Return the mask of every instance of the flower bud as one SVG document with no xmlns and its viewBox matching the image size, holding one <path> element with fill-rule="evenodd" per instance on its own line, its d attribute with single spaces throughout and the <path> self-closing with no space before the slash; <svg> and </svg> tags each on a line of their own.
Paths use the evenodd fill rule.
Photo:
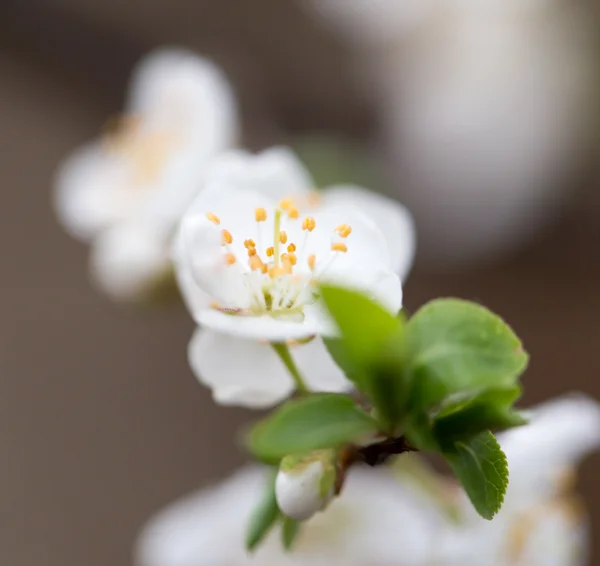
<svg viewBox="0 0 600 566">
<path fill-rule="evenodd" d="M 275 491 L 278 505 L 282 513 L 292 519 L 299 521 L 306 520 L 326 507 L 333 497 L 336 474 L 334 462 L 334 455 L 331 451 L 321 450 L 302 456 L 289 456 L 283 459 L 276 480 Z"/>
</svg>

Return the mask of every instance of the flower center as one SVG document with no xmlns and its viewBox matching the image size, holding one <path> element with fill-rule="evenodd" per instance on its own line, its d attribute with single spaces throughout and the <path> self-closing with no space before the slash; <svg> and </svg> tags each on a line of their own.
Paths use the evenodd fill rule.
<svg viewBox="0 0 600 566">
<path fill-rule="evenodd" d="M 337 224 L 330 237 L 328 247 L 321 253 L 312 253 L 311 239 L 319 229 L 313 216 L 300 217 L 299 210 L 292 199 L 283 199 L 271 213 L 261 206 L 253 211 L 256 228 L 255 236 L 243 240 L 244 257 L 235 253 L 233 247 L 234 240 L 231 231 L 221 228 L 224 261 L 228 268 L 237 270 L 252 298 L 251 309 L 221 309 L 218 304 L 213 307 L 233 314 L 282 316 L 303 319 L 305 305 L 315 303 L 315 284 L 331 266 L 339 255 L 349 251 L 346 241 L 353 229 L 347 224 Z M 216 225 L 220 226 L 220 219 L 210 211 L 205 216 Z M 298 235 L 297 241 L 293 241 L 288 232 Z M 272 230 L 266 228 L 272 214 Z"/>
<path fill-rule="evenodd" d="M 154 181 L 158 178 L 178 140 L 176 136 L 168 132 L 165 128 L 153 127 L 145 122 L 143 116 L 131 114 L 116 118 L 108 125 L 104 138 L 105 146 L 109 152 L 128 161 L 131 167 L 128 187 L 142 187 Z"/>
</svg>

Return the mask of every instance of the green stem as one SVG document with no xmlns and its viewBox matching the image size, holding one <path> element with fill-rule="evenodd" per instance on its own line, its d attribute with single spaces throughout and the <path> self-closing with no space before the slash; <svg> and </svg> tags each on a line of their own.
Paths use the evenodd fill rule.
<svg viewBox="0 0 600 566">
<path fill-rule="evenodd" d="M 277 268 L 279 264 L 280 254 L 279 256 L 280 248 L 281 220 L 281 210 L 277 209 L 275 212 L 274 225 L 274 264 Z"/>
<path fill-rule="evenodd" d="M 309 390 L 304 380 L 291 355 L 288 345 L 284 343 L 272 343 L 273 348 L 291 375 L 296 385 L 297 391 L 300 393 L 308 393 Z"/>
</svg>

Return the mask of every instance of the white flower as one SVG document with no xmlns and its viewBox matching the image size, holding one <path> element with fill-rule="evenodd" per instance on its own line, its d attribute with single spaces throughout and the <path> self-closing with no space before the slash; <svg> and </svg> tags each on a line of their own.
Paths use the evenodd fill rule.
<svg viewBox="0 0 600 566">
<path fill-rule="evenodd" d="M 138 540 L 135 563 L 139 566 L 244 566 L 248 564 L 312 566 L 363 566 L 367 564 L 387 566 L 429 566 L 434 563 L 449 566 L 583 566 L 588 542 L 585 518 L 564 481 L 554 481 L 553 488 L 539 487 L 551 478 L 559 480 L 564 470 L 575 466 L 585 453 L 599 448 L 600 408 L 596 402 L 583 398 L 571 398 L 546 404 L 533 413 L 533 424 L 502 435 L 502 444 L 509 456 L 511 481 L 505 507 L 492 522 L 477 517 L 460 489 L 453 487 L 462 507 L 462 520 L 456 524 L 439 510 L 435 502 L 408 482 L 391 476 L 384 470 L 352 469 L 341 496 L 333 501 L 326 510 L 304 523 L 294 550 L 290 555 L 282 549 L 277 528 L 252 557 L 242 549 L 247 521 L 264 485 L 264 474 L 258 469 L 246 469 L 216 488 L 201 491 L 169 506 L 150 521 Z"/>
<path fill-rule="evenodd" d="M 298 521 L 304 521 L 325 508 L 333 498 L 335 476 L 334 457 L 331 451 L 318 451 L 307 456 L 301 457 L 289 456 L 283 459 L 276 479 L 275 490 L 278 505 L 283 514 Z"/>
<path fill-rule="evenodd" d="M 133 74 L 125 115 L 105 136 L 78 149 L 61 163 L 56 178 L 55 207 L 60 220 L 72 237 L 92 243 L 91 269 L 96 283 L 114 298 L 128 300 L 144 298 L 155 282 L 170 271 L 170 242 L 177 222 L 200 188 L 204 172 L 213 158 L 235 142 L 237 135 L 236 105 L 227 80 L 213 63 L 182 50 L 164 49 L 151 54 L 142 61 Z"/>
<path fill-rule="evenodd" d="M 398 566 L 427 566 L 431 563 L 439 529 L 444 527 L 444 518 L 432 504 L 397 481 L 387 472 L 361 469 L 352 470 L 342 496 L 332 501 L 328 508 L 302 524 L 302 529 L 291 553 L 282 550 L 278 527 L 251 556 L 243 549 L 247 522 L 264 486 L 264 475 L 260 469 L 246 468 L 218 487 L 201 491 L 169 506 L 148 523 L 138 541 L 135 562 L 138 566 L 245 566 L 253 563 L 262 566 L 363 566 L 367 565 Z"/>
<path fill-rule="evenodd" d="M 495 566 L 513 565 L 518 566 L 578 566 L 586 563 L 587 539 L 587 527 L 581 503 L 573 491 L 577 466 L 585 456 L 600 447 L 600 405 L 594 400 L 581 396 L 568 396 L 545 403 L 530 412 L 531 424 L 498 435 L 509 464 L 510 480 L 503 508 L 492 522 L 481 521 L 476 515 L 466 497 L 462 497 L 462 507 L 465 520 L 460 529 L 448 531 L 448 538 L 464 548 L 465 564 L 470 564 L 466 558 L 471 555 L 474 541 L 479 541 L 480 554 L 490 550 L 495 558 L 489 562 Z"/>
<path fill-rule="evenodd" d="M 194 318 L 203 328 L 196 332 L 189 349 L 190 362 L 196 376 L 213 389 L 214 398 L 220 403 L 264 407 L 277 403 L 292 393 L 294 385 L 283 364 L 265 342 L 295 342 L 292 355 L 312 388 L 321 391 L 344 391 L 349 385 L 326 351 L 318 336 L 332 334 L 334 329 L 316 295 L 316 283 L 333 282 L 365 291 L 395 313 L 401 306 L 400 272 L 405 276 L 413 256 L 414 238 L 410 216 L 402 207 L 383 197 L 369 197 L 367 191 L 352 187 L 335 189 L 315 198 L 310 177 L 289 150 L 275 148 L 255 157 L 240 152 L 222 156 L 208 176 L 207 185 L 184 216 L 174 246 L 176 273 L 184 296 Z M 357 206 L 368 213 L 375 211 L 372 221 Z M 374 222 L 386 229 L 385 235 Z M 312 339 L 308 345 L 297 343 Z"/>
</svg>

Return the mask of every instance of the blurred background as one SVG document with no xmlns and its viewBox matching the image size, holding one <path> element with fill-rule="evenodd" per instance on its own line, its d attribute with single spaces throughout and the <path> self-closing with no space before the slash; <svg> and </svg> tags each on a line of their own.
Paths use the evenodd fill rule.
<svg viewBox="0 0 600 566">
<path fill-rule="evenodd" d="M 142 523 L 162 505 L 228 472 L 244 459 L 230 441 L 237 427 L 250 416 L 245 412 L 214 407 L 208 391 L 197 384 L 186 363 L 186 345 L 194 326 L 182 307 L 140 311 L 116 306 L 93 290 L 87 276 L 87 248 L 62 233 L 49 203 L 54 166 L 67 152 L 96 134 L 110 116 L 120 112 L 130 69 L 149 48 L 176 43 L 214 58 L 230 76 L 241 104 L 246 146 L 257 149 L 315 131 L 336 133 L 375 151 L 387 179 L 386 190 L 408 204 L 416 216 L 420 246 L 415 267 L 405 288 L 405 304 L 411 311 L 435 296 L 456 296 L 481 302 L 504 316 L 523 339 L 533 361 L 525 379 L 525 405 L 568 391 L 582 390 L 600 398 L 600 185 L 597 140 L 597 23 L 593 1 L 530 0 L 482 10 L 466 0 L 407 2 L 412 10 L 390 17 L 391 2 L 373 2 L 374 18 L 365 17 L 363 2 L 268 0 L 186 0 L 145 2 L 141 0 L 3 0 L 0 9 L 0 209 L 0 248 L 4 263 L 0 301 L 0 518 L 0 561 L 13 566 L 48 565 L 124 566 L 130 563 L 131 544 Z M 600 457 L 595 456 L 582 469 L 581 488 L 591 512 L 594 532 L 600 536 Z"/>
</svg>

